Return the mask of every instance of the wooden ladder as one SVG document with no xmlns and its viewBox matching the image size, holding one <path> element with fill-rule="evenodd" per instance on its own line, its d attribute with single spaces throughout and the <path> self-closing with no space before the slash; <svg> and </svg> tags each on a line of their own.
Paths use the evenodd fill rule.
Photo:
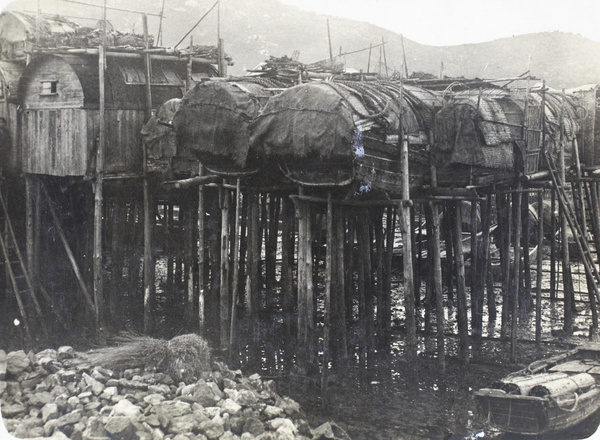
<svg viewBox="0 0 600 440">
<path fill-rule="evenodd" d="M 2 224 L 2 231 L 0 234 L 0 246 L 2 253 L 2 257 L 6 272 L 14 293 L 20 313 L 23 319 L 23 323 L 27 336 L 31 341 L 31 328 L 28 316 L 26 304 L 27 298 L 30 298 L 34 305 L 35 313 L 39 320 L 45 333 L 45 325 L 43 317 L 42 309 L 35 293 L 30 276 L 27 270 L 26 265 L 18 245 L 3 193 L 0 189 L 0 221 Z"/>
</svg>

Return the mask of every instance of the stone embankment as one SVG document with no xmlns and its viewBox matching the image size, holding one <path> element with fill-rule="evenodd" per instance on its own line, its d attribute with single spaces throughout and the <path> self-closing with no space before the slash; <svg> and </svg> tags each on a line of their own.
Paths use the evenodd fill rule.
<svg viewBox="0 0 600 440">
<path fill-rule="evenodd" d="M 243 376 L 241 370 L 233 371 L 217 361 L 211 371 L 204 371 L 196 381 L 176 383 L 170 375 L 158 372 L 146 372 L 139 368 L 117 371 L 90 364 L 84 355 L 69 347 L 62 347 L 57 350 L 49 349 L 37 353 L 20 351 L 6 353 L 0 349 L 0 398 L 3 421 L 9 433 L 18 438 L 45 438 L 81 440 L 202 440 L 206 439 L 239 440 L 261 439 L 266 440 L 348 438 L 336 425 L 328 422 L 312 430 L 302 415 L 299 404 L 290 398 L 278 395 L 273 380 L 262 380 L 259 375 Z"/>
</svg>

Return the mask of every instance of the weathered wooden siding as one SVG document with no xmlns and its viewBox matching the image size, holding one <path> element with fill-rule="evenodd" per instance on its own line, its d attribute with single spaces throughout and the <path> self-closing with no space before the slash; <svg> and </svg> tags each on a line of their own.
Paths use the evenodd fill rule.
<svg viewBox="0 0 600 440">
<path fill-rule="evenodd" d="M 58 176 L 80 176 L 85 175 L 89 167 L 95 136 L 89 136 L 87 111 L 80 109 L 71 109 L 39 110 L 30 109 L 21 112 L 21 146 L 23 166 L 23 173 L 44 174 Z"/>
<path fill-rule="evenodd" d="M 35 68 L 28 68 L 21 82 L 20 99 L 25 109 L 54 108 L 65 108 L 70 107 L 81 108 L 84 104 L 84 93 L 83 88 L 78 76 L 71 66 L 59 57 L 48 57 L 35 63 Z M 47 95 L 42 94 L 42 81 L 57 81 L 57 94 Z"/>
<path fill-rule="evenodd" d="M 98 120 L 99 114 L 97 110 L 72 109 L 63 109 L 35 110 L 31 109 L 23 112 L 21 117 L 22 125 L 22 140 L 21 147 L 23 159 L 23 172 L 28 173 L 62 176 L 83 176 L 94 172 L 96 148 L 98 136 Z M 136 173 L 142 170 L 142 154 L 140 130 L 144 123 L 144 112 L 137 110 L 107 110 L 105 114 L 106 122 L 106 132 L 105 173 Z"/>
<path fill-rule="evenodd" d="M 8 150 L 8 156 L 1 158 L 4 169 L 14 172 L 19 169 L 19 152 L 17 146 L 18 135 L 17 132 L 17 105 L 6 101 L 3 98 L 0 102 L 0 116 L 6 120 L 8 128 L 10 132 L 11 142 L 11 146 Z"/>
<path fill-rule="evenodd" d="M 145 116 L 144 111 L 136 110 L 107 110 L 105 114 L 106 120 L 106 152 L 105 156 L 106 164 L 106 172 L 111 173 L 132 173 L 141 172 L 143 161 L 141 130 L 145 122 Z"/>
</svg>

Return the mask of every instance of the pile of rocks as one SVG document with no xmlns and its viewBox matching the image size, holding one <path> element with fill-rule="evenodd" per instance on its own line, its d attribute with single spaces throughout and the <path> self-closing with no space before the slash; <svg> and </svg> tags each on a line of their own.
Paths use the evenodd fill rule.
<svg viewBox="0 0 600 440">
<path fill-rule="evenodd" d="M 137 368 L 118 372 L 90 364 L 82 354 L 69 347 L 62 347 L 57 350 L 48 349 L 35 354 L 16 351 L 7 354 L 0 350 L 0 397 L 3 420 L 8 432 L 18 438 L 36 438 L 47 437 L 78 440 L 142 440 L 265 439 L 313 439 L 338 437 L 334 432 L 338 426 L 327 424 L 312 430 L 301 414 L 299 404 L 290 398 L 277 395 L 273 381 L 261 379 L 259 375 L 243 376 L 240 370 L 233 371 L 217 361 L 212 371 L 202 373 L 200 379 L 191 383 L 175 383 L 171 376 L 161 373 L 149 373 Z"/>
</svg>

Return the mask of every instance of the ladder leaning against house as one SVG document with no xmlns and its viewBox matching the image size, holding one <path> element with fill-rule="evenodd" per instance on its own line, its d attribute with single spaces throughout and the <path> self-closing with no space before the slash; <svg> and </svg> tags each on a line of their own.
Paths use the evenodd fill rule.
<svg viewBox="0 0 600 440">
<path fill-rule="evenodd" d="M 18 245 L 3 192 L 0 186 L 0 224 L 1 228 L 0 235 L 0 246 L 1 256 L 0 260 L 4 266 L 7 278 L 7 291 L 10 284 L 15 297 L 27 336 L 31 339 L 31 326 L 28 308 L 28 304 L 32 303 L 35 313 L 43 329 L 45 330 L 45 324 L 42 309 L 35 292 L 30 274 L 28 272 L 26 264 Z"/>
</svg>

